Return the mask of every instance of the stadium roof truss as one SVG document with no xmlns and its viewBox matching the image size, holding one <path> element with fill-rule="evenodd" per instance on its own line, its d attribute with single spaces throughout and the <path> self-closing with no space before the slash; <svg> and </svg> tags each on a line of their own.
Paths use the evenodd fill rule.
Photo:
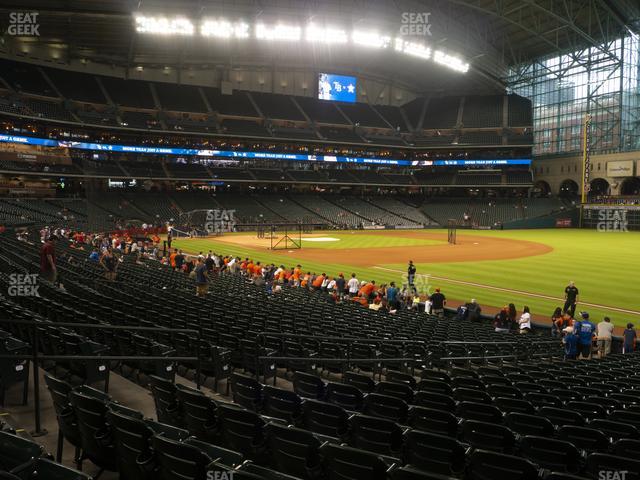
<svg viewBox="0 0 640 480">
<path fill-rule="evenodd" d="M 640 150 L 640 78 L 638 71 L 640 52 L 640 36 L 627 34 L 613 41 L 560 55 L 550 55 L 512 67 L 507 78 L 509 90 L 532 99 L 534 123 L 534 154 L 561 154 L 580 151 L 580 126 L 586 114 L 593 115 L 590 149 L 595 152 L 607 153 Z"/>
<path fill-rule="evenodd" d="M 449 0 L 449 3 L 465 7 L 475 12 L 480 12 L 491 18 L 487 29 L 499 43 L 504 54 L 505 63 L 512 65 L 553 53 L 575 51 L 587 46 L 600 48 L 603 53 L 609 55 L 608 44 L 623 34 L 630 32 L 636 33 L 640 32 L 640 5 L 632 0 L 533 0 Z"/>
</svg>

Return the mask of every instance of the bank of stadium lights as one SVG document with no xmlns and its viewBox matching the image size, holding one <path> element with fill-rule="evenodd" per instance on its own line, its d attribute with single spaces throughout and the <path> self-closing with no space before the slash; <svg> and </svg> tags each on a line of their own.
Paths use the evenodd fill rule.
<svg viewBox="0 0 640 480">
<path fill-rule="evenodd" d="M 394 49 L 399 52 L 409 55 L 421 58 L 427 60 L 431 59 L 432 52 L 431 48 L 425 46 L 425 45 L 418 43 L 406 41 L 401 38 L 396 38 L 394 45 Z"/>
<path fill-rule="evenodd" d="M 302 35 L 302 29 L 297 26 L 293 26 L 284 24 L 266 25 L 262 23 L 258 23 L 255 27 L 255 36 L 257 40 L 276 41 L 294 41 L 296 42 L 300 40 Z"/>
<path fill-rule="evenodd" d="M 176 35 L 191 36 L 195 33 L 195 28 L 193 24 L 189 19 L 182 17 L 171 18 L 161 17 L 135 16 L 136 30 L 139 33 L 149 33 L 165 35 Z"/>
<path fill-rule="evenodd" d="M 469 69 L 469 64 L 464 62 L 459 58 L 452 55 L 447 54 L 441 51 L 435 51 L 433 59 L 437 63 L 448 67 L 454 70 L 458 71 L 462 73 L 466 73 Z"/>
<path fill-rule="evenodd" d="M 348 42 L 348 36 L 346 31 L 342 29 L 334 27 L 322 27 L 312 24 L 308 24 L 305 30 L 305 39 L 309 42 L 315 42 L 329 44 L 344 44 Z"/>
<path fill-rule="evenodd" d="M 354 30 L 351 35 L 352 42 L 357 45 L 366 47 L 371 48 L 388 48 L 391 44 L 391 37 L 389 36 L 382 35 L 377 32 L 372 31 Z"/>
<path fill-rule="evenodd" d="M 203 21 L 200 27 L 200 34 L 205 37 L 230 38 L 236 38 L 240 39 L 249 38 L 250 34 L 248 24 L 244 22 L 232 22 L 221 19 L 219 20 L 207 20 Z"/>
<path fill-rule="evenodd" d="M 304 40 L 309 43 L 342 44 L 351 43 L 362 47 L 382 49 L 392 49 L 400 53 L 434 62 L 459 72 L 466 73 L 470 65 L 458 57 L 440 50 L 435 50 L 424 44 L 407 40 L 402 37 L 394 38 L 374 31 L 360 30 L 353 30 L 350 34 L 342 28 L 330 26 L 321 26 L 310 23 L 303 28 L 299 26 L 279 23 L 268 24 L 256 23 L 253 29 L 253 38 L 262 41 L 274 41 L 297 42 Z M 196 31 L 195 25 L 188 19 L 183 17 L 169 18 L 138 15 L 135 19 L 137 32 L 154 34 L 192 36 Z M 202 20 L 199 29 L 200 35 L 204 37 L 227 39 L 246 39 L 252 37 L 251 25 L 241 21 L 234 22 L 224 19 Z"/>
</svg>

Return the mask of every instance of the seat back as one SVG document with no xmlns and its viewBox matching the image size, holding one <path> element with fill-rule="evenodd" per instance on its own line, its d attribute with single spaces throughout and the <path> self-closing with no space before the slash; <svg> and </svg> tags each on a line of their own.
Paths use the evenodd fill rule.
<svg viewBox="0 0 640 480">
<path fill-rule="evenodd" d="M 454 399 L 449 395 L 428 391 L 419 391 L 415 393 L 413 400 L 413 405 L 447 411 L 455 411 L 456 403 Z"/>
<path fill-rule="evenodd" d="M 300 417 L 301 411 L 301 399 L 296 393 L 270 386 L 266 386 L 263 391 L 264 395 L 264 401 L 263 410 L 265 414 L 273 417 L 282 419 L 290 423 L 294 423 Z"/>
<path fill-rule="evenodd" d="M 596 403 L 589 402 L 583 401 L 576 401 L 572 402 L 569 402 L 566 406 L 567 409 L 578 413 L 583 416 L 587 420 L 598 418 L 605 418 L 607 415 L 607 411 L 603 406 Z"/>
<path fill-rule="evenodd" d="M 259 410 L 261 408 L 262 400 L 262 395 L 263 385 L 253 378 L 233 373 L 231 376 L 231 386 L 234 402 L 248 409 L 255 411 Z"/>
<path fill-rule="evenodd" d="M 447 475 L 459 475 L 463 473 L 465 468 L 465 458 L 466 450 L 464 446 L 454 438 L 446 437 L 441 435 L 413 430 L 406 432 L 403 453 L 403 459 L 406 464 L 431 472 Z"/>
<path fill-rule="evenodd" d="M 327 480 L 386 480 L 388 470 L 389 466 L 377 455 L 368 451 L 358 449 L 329 443 L 325 443 L 320 449 L 324 460 L 324 468 L 327 473 Z"/>
<path fill-rule="evenodd" d="M 595 419 L 590 422 L 590 427 L 600 430 L 608 436 L 616 440 L 623 438 L 640 439 L 640 431 L 634 426 L 622 422 L 602 419 Z"/>
<path fill-rule="evenodd" d="M 402 423 L 406 422 L 408 411 L 408 406 L 406 402 L 398 398 L 382 394 L 370 393 L 364 398 L 363 412 L 367 415 L 388 419 Z"/>
<path fill-rule="evenodd" d="M 568 425 L 559 428 L 556 436 L 560 439 L 571 443 L 580 449 L 590 452 L 604 452 L 608 451 L 610 444 L 609 437 L 601 431 L 594 428 L 580 427 Z"/>
<path fill-rule="evenodd" d="M 399 426 L 391 420 L 363 415 L 358 414 L 353 416 L 350 420 L 351 432 L 351 438 L 349 444 L 357 448 L 385 455 L 391 455 L 401 450 L 402 442 L 402 432 Z"/>
<path fill-rule="evenodd" d="M 450 396 L 453 394 L 453 390 L 450 384 L 441 380 L 428 378 L 422 380 L 418 383 L 417 388 L 419 391 L 432 392 Z"/>
<path fill-rule="evenodd" d="M 79 447 L 81 442 L 80 438 L 80 434 L 77 423 L 75 411 L 72 406 L 69 400 L 69 393 L 73 390 L 70 384 L 45 373 L 44 378 L 51 396 L 55 411 L 59 429 L 65 439 L 69 441 L 73 446 Z"/>
<path fill-rule="evenodd" d="M 549 407 L 543 407 L 539 409 L 539 415 L 548 419 L 557 427 L 564 425 L 584 426 L 585 420 L 583 416 L 568 409 Z"/>
<path fill-rule="evenodd" d="M 364 396 L 361 390 L 354 386 L 330 382 L 327 385 L 326 396 L 326 400 L 331 403 L 335 404 L 347 410 L 355 411 L 359 411 L 362 409 Z"/>
<path fill-rule="evenodd" d="M 249 461 L 247 461 L 237 469 L 233 471 L 233 477 L 237 480 L 300 480 L 299 478 L 265 467 Z"/>
<path fill-rule="evenodd" d="M 521 451 L 524 457 L 529 459 L 544 468 L 554 471 L 568 473 L 577 473 L 580 469 L 580 453 L 574 445 L 566 441 L 551 439 L 545 437 L 531 436 L 524 436 L 521 442 Z"/>
<path fill-rule="evenodd" d="M 509 413 L 514 412 L 528 414 L 530 415 L 535 414 L 535 409 L 531 403 L 526 400 L 503 397 L 498 397 L 494 399 L 495 406 L 501 411 L 505 413 Z"/>
<path fill-rule="evenodd" d="M 555 426 L 546 418 L 535 415 L 531 415 L 515 412 L 505 415 L 505 423 L 511 430 L 520 435 L 535 435 L 549 437 L 553 437 L 555 434 Z"/>
<path fill-rule="evenodd" d="M 529 461 L 520 457 L 481 450 L 477 450 L 471 455 L 467 478 L 471 480 L 495 480 L 499 479 L 520 480 L 538 480 L 538 471 L 535 465 Z"/>
<path fill-rule="evenodd" d="M 378 383 L 375 387 L 375 393 L 381 394 L 398 398 L 408 403 L 411 403 L 414 393 L 413 389 L 409 385 L 402 383 L 391 382 L 387 381 L 383 381 Z"/>
<path fill-rule="evenodd" d="M 135 418 L 109 409 L 106 415 L 107 422 L 111 427 L 111 434 L 113 438 L 117 455 L 118 469 L 123 480 L 134 480 L 138 479 L 145 480 L 153 478 L 152 473 L 140 468 L 137 463 L 147 464 L 151 458 L 151 439 L 154 434 L 153 430 L 141 419 Z"/>
<path fill-rule="evenodd" d="M 640 440 L 624 439 L 619 439 L 612 447 L 612 453 L 617 456 L 635 459 L 640 459 Z"/>
<path fill-rule="evenodd" d="M 211 461 L 201 450 L 194 446 L 168 439 L 162 436 L 154 436 L 152 441 L 155 458 L 157 465 L 157 478 L 161 480 L 198 480 L 206 477 L 207 468 Z"/>
<path fill-rule="evenodd" d="M 333 437 L 341 438 L 347 433 L 348 427 L 348 415 L 346 411 L 338 405 L 312 400 L 306 400 L 302 406 L 302 414 L 301 423 L 304 428 L 313 432 Z"/>
<path fill-rule="evenodd" d="M 324 399 L 326 385 L 318 376 L 298 371 L 295 371 L 293 378 L 293 389 L 295 393 L 301 397 L 319 400 Z"/>
<path fill-rule="evenodd" d="M 117 464 L 115 448 L 109 433 L 106 420 L 106 416 L 108 409 L 105 402 L 75 391 L 70 393 L 70 399 L 76 413 L 80 435 L 83 454 L 99 467 L 111 471 L 117 470 Z"/>
<path fill-rule="evenodd" d="M 515 436 L 509 428 L 500 425 L 472 420 L 465 420 L 462 424 L 462 439 L 476 448 L 481 448 L 507 454 L 513 453 L 515 449 Z"/>
<path fill-rule="evenodd" d="M 156 408 L 156 414 L 158 421 L 181 427 L 182 422 L 181 414 L 176 394 L 177 389 L 174 383 L 164 378 L 153 375 L 149 376 L 150 385 Z"/>
<path fill-rule="evenodd" d="M 92 480 L 92 477 L 88 475 L 45 458 L 39 458 L 35 464 L 34 470 L 28 480 L 44 479 L 49 480 Z"/>
<path fill-rule="evenodd" d="M 560 407 L 563 405 L 559 397 L 549 394 L 532 392 L 525 395 L 525 399 L 529 401 L 537 408 L 547 406 L 556 407 Z"/>
<path fill-rule="evenodd" d="M 50 393 L 56 414 L 58 415 L 70 405 L 69 398 L 69 394 L 72 390 L 71 385 L 64 381 L 45 373 L 44 378 L 48 389 Z"/>
<path fill-rule="evenodd" d="M 601 472 L 605 472 L 609 471 L 616 472 L 626 472 L 625 477 L 626 480 L 640 480 L 640 460 L 627 458 L 601 453 L 592 453 L 587 457 L 586 464 L 586 472 L 594 478 L 598 478 Z"/>
<path fill-rule="evenodd" d="M 184 426 L 191 434 L 202 441 L 213 440 L 215 436 L 216 416 L 216 405 L 213 399 L 205 395 L 200 391 L 189 388 L 177 388 L 177 397 L 183 416 L 184 422 Z"/>
<path fill-rule="evenodd" d="M 411 388 L 415 390 L 417 384 L 416 380 L 414 376 L 408 373 L 401 372 L 393 370 L 387 370 L 385 377 L 387 381 L 392 382 L 406 384 Z"/>
<path fill-rule="evenodd" d="M 640 412 L 636 412 L 627 409 L 623 410 L 615 410 L 609 415 L 609 419 L 616 421 L 622 422 L 633 426 L 640 430 Z"/>
<path fill-rule="evenodd" d="M 5 431 L 0 431 L 0 470 L 10 471 L 17 467 L 23 466 L 29 464 L 33 464 L 44 452 L 43 448 L 39 445 L 31 441 Z"/>
<path fill-rule="evenodd" d="M 241 453 L 225 448 L 209 443 L 200 441 L 193 437 L 191 437 L 184 440 L 183 443 L 196 447 L 207 457 L 212 460 L 213 464 L 234 468 L 242 464 L 244 459 L 243 455 Z"/>
<path fill-rule="evenodd" d="M 236 407 L 219 404 L 217 411 L 217 416 L 224 445 L 235 451 L 240 452 L 248 458 L 253 459 L 260 455 L 264 449 L 264 444 L 263 429 L 265 422 L 259 415 L 254 412 Z"/>
<path fill-rule="evenodd" d="M 404 467 L 395 469 L 390 474 L 390 478 L 393 480 L 455 480 L 455 478 L 434 473 L 429 473 L 419 469 L 413 468 L 409 466 Z"/>
<path fill-rule="evenodd" d="M 408 419 L 408 425 L 415 429 L 447 436 L 453 438 L 457 437 L 458 420 L 456 416 L 447 411 L 429 408 L 415 406 L 410 408 Z"/>
<path fill-rule="evenodd" d="M 458 415 L 465 420 L 475 420 L 485 422 L 500 424 L 503 422 L 503 415 L 501 411 L 494 406 L 476 402 L 463 401 L 458 406 Z"/>
<path fill-rule="evenodd" d="M 362 392 L 367 393 L 373 392 L 375 388 L 375 383 L 372 378 L 367 375 L 357 373 L 348 371 L 343 374 L 343 383 L 354 386 L 362 391 Z"/>
<path fill-rule="evenodd" d="M 285 426 L 270 422 L 265 428 L 266 442 L 270 452 L 272 467 L 282 472 L 302 478 L 317 477 L 320 471 L 319 440 L 309 431 Z"/>
</svg>

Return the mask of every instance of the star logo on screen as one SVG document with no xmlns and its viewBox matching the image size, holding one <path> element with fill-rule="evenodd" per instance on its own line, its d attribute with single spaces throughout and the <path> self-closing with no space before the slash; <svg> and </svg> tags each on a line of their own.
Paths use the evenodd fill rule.
<svg viewBox="0 0 640 480">
<path fill-rule="evenodd" d="M 354 93 L 355 91 L 355 86 L 353 84 L 349 84 L 347 87 L 347 91 L 350 93 Z"/>
</svg>

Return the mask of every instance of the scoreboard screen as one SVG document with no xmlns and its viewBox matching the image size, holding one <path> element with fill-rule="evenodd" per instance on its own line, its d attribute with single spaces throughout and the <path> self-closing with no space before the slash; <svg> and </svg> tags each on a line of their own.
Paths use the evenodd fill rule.
<svg viewBox="0 0 640 480">
<path fill-rule="evenodd" d="M 356 77 L 339 75 L 324 73 L 320 73 L 318 83 L 318 98 L 322 100 L 326 100 L 352 103 L 356 103 Z"/>
</svg>

